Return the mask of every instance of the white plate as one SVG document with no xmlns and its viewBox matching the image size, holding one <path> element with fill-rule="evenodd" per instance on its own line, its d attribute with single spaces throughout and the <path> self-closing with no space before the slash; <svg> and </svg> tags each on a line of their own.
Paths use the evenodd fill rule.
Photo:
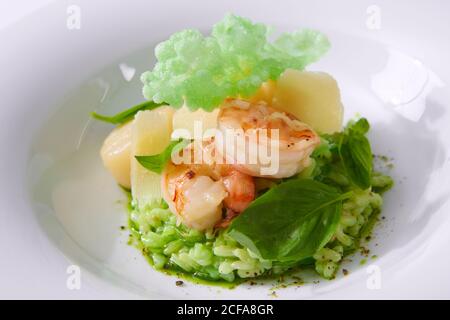
<svg viewBox="0 0 450 320">
<path fill-rule="evenodd" d="M 1 109 L 0 144 L 2 155 L 0 159 L 0 243 L 2 255 L 0 266 L 0 298 L 232 298 L 237 299 L 272 298 L 270 285 L 254 287 L 241 286 L 233 290 L 189 284 L 180 288 L 175 286 L 176 279 L 153 271 L 138 251 L 126 244 L 127 234 L 118 228 L 125 223 L 124 197 L 100 163 L 98 149 L 111 126 L 89 120 L 89 111 L 96 110 L 112 114 L 141 100 L 139 74 L 152 66 L 154 45 L 176 31 L 190 26 L 206 31 L 228 11 L 287 30 L 303 27 L 317 28 L 328 34 L 333 47 L 324 59 L 309 68 L 329 72 L 335 76 L 341 88 L 347 119 L 359 113 L 367 117 L 373 126 L 370 136 L 375 153 L 393 157 L 396 186 L 386 195 L 383 215 L 387 218 L 377 227 L 371 252 L 379 257 L 360 267 L 358 255 L 346 267 L 351 273 L 334 280 L 277 290 L 279 298 L 450 298 L 450 258 L 447 253 L 450 242 L 449 196 L 450 192 L 450 125 L 448 81 L 450 77 L 449 19 L 450 4 L 436 1 L 395 1 L 377 1 L 376 7 L 367 1 L 285 1 L 159 1 L 71 1 L 75 7 L 68 7 L 64 2 L 52 3 L 0 30 Z M 68 267 L 73 264 L 81 268 L 81 290 L 68 290 Z M 80 9 L 81 28 L 72 30 L 67 27 L 68 21 Z"/>
</svg>

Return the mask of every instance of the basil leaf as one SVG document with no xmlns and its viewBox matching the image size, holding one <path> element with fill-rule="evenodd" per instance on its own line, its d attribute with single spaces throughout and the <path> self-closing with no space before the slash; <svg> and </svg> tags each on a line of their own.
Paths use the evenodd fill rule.
<svg viewBox="0 0 450 320">
<path fill-rule="evenodd" d="M 363 118 L 358 121 L 347 128 L 345 133 L 341 138 L 339 146 L 339 154 L 344 166 L 345 172 L 352 182 L 355 185 L 362 189 L 368 189 L 371 185 L 372 161 L 373 160 L 371 148 L 370 144 L 365 135 L 369 129 L 369 125 L 366 119 Z"/>
<path fill-rule="evenodd" d="M 228 234 L 242 245 L 248 248 L 265 259 L 275 261 L 296 261 L 310 257 L 318 250 L 327 244 L 335 232 L 340 219 L 342 208 L 342 200 L 349 197 L 351 193 L 343 194 L 334 188 L 310 179 L 298 179 L 285 182 L 270 190 L 252 202 L 248 208 L 232 222 L 228 230 Z"/>
<path fill-rule="evenodd" d="M 357 122 L 353 123 L 351 123 L 347 126 L 346 131 L 349 132 L 358 133 L 363 135 L 367 133 L 369 131 L 370 127 L 369 122 L 364 118 L 360 118 Z"/>
<path fill-rule="evenodd" d="M 92 112 L 91 115 L 95 119 L 113 124 L 121 124 L 126 122 L 130 120 L 134 117 L 136 113 L 142 110 L 152 110 L 166 103 L 156 103 L 152 101 L 146 101 L 142 103 L 128 109 L 117 114 L 112 116 L 108 116 L 97 114 L 96 112 Z"/>
<path fill-rule="evenodd" d="M 177 140 L 179 141 L 174 141 L 170 143 L 162 153 L 156 155 L 148 156 L 135 156 L 136 159 L 142 166 L 151 171 L 161 174 L 165 167 L 167 163 L 171 158 L 172 154 L 179 152 L 182 149 L 189 143 L 189 140 Z"/>
</svg>

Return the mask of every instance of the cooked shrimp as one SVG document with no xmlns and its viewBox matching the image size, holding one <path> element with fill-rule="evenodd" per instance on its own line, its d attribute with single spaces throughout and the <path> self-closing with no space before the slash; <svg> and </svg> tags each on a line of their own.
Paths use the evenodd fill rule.
<svg viewBox="0 0 450 320">
<path fill-rule="evenodd" d="M 222 177 L 222 181 L 228 194 L 224 200 L 224 204 L 226 211 L 222 220 L 218 222 L 215 226 L 219 228 L 225 228 L 230 224 L 232 220 L 247 208 L 254 199 L 256 191 L 255 183 L 252 177 L 237 170 L 233 166 L 225 165 L 219 165 L 220 170 Z"/>
<path fill-rule="evenodd" d="M 211 228 L 222 218 L 222 201 L 227 197 L 227 193 L 223 184 L 221 181 L 215 181 L 209 174 L 209 170 L 205 170 L 201 166 L 177 165 L 169 164 L 163 174 L 162 181 L 162 187 L 164 199 L 168 203 L 170 210 L 178 216 L 183 223 L 189 227 L 200 230 Z"/>
<path fill-rule="evenodd" d="M 230 209 L 236 213 L 240 213 L 246 209 L 250 203 L 254 200 L 255 196 L 255 184 L 252 177 L 237 170 L 233 166 L 227 165 L 216 165 L 216 169 L 219 173 L 221 177 L 222 182 L 228 195 L 224 200 L 224 204 L 226 208 Z"/>
<path fill-rule="evenodd" d="M 310 164 L 310 156 L 314 149 L 320 142 L 319 136 L 307 125 L 298 120 L 294 116 L 270 107 L 264 102 L 253 103 L 241 100 L 230 100 L 222 107 L 218 117 L 218 127 L 222 135 L 222 139 L 216 139 L 216 150 L 225 158 L 226 162 L 235 164 L 240 171 L 251 176 L 278 178 L 290 177 L 299 172 Z M 278 142 L 278 168 L 273 172 L 265 173 L 262 169 L 266 164 L 261 161 L 260 154 L 252 154 L 264 147 L 276 146 Z M 235 150 L 229 153 L 228 146 L 229 132 L 236 132 L 234 138 L 243 132 L 245 140 L 245 144 L 235 144 Z M 266 139 L 262 139 L 259 135 L 256 140 L 250 138 L 250 132 L 263 131 L 260 129 L 266 129 Z M 245 162 L 239 161 L 243 154 L 247 156 Z M 258 161 L 250 163 L 250 156 Z M 273 133 L 273 129 L 277 130 L 278 137 Z"/>
<path fill-rule="evenodd" d="M 253 178 L 237 170 L 232 166 L 214 163 L 191 164 L 180 164 L 176 165 L 171 163 L 167 166 L 162 176 L 162 187 L 164 199 L 168 204 L 171 211 L 176 214 L 185 225 L 200 230 L 204 230 L 215 226 L 224 227 L 237 215 L 245 209 L 255 197 L 255 187 Z M 205 150 L 213 146 L 212 141 L 202 143 Z M 222 224 L 222 209 L 224 208 L 226 212 L 225 218 L 227 222 Z M 183 152 L 192 152 L 193 143 L 184 149 Z"/>
</svg>

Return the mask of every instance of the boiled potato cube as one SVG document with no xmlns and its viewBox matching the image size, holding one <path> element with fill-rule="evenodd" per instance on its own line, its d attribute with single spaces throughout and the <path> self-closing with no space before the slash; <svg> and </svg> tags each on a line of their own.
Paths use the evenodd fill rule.
<svg viewBox="0 0 450 320">
<path fill-rule="evenodd" d="M 322 72 L 313 72 L 288 69 L 282 74 L 278 80 L 273 100 L 274 106 L 284 111 L 292 114 L 300 120 L 304 122 L 320 133 L 332 133 L 342 130 L 343 106 L 340 99 L 340 92 L 337 83 L 334 78 L 327 74 Z"/>
<path fill-rule="evenodd" d="M 130 165 L 131 143 L 132 122 L 129 122 L 114 129 L 105 140 L 101 149 L 100 154 L 103 161 L 104 165 L 120 185 L 126 188 L 131 188 L 130 175 Z"/>
<path fill-rule="evenodd" d="M 141 207 L 151 204 L 155 201 L 159 201 L 162 197 L 161 188 L 161 177 L 160 175 L 145 168 L 135 159 L 136 155 L 142 156 L 147 155 L 155 155 L 163 152 L 171 140 L 173 109 L 170 107 L 161 107 L 153 110 L 141 111 L 137 113 L 133 122 L 132 134 L 131 153 L 132 157 L 131 162 L 131 175 L 132 195 L 138 206 Z"/>
<path fill-rule="evenodd" d="M 210 112 L 200 109 L 193 111 L 189 110 L 186 106 L 184 106 L 178 110 L 174 113 L 173 120 L 173 131 L 172 138 L 175 140 L 180 138 L 191 139 L 195 138 L 194 137 L 194 130 L 196 122 L 198 127 L 200 123 L 202 131 L 198 133 L 202 135 L 205 134 L 207 135 L 203 138 L 207 138 L 213 135 L 210 130 L 210 134 L 207 134 L 207 130 L 217 128 L 217 119 L 219 111 L 219 107 Z M 197 139 L 202 137 L 195 137 Z"/>
<path fill-rule="evenodd" d="M 250 99 L 251 102 L 256 103 L 262 101 L 266 102 L 267 104 L 271 105 L 276 91 L 277 86 L 277 82 L 272 80 L 269 80 L 263 83 L 262 83 L 260 87 L 257 91 Z"/>
</svg>

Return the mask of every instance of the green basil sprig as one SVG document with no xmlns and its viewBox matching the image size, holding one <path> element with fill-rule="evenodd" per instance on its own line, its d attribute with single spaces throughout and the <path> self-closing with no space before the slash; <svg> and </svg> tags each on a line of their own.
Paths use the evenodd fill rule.
<svg viewBox="0 0 450 320">
<path fill-rule="evenodd" d="M 248 248 L 265 259 L 280 262 L 297 261 L 311 257 L 318 250 L 327 244 L 335 232 L 341 216 L 343 200 L 350 197 L 351 193 L 341 193 L 338 189 L 310 179 L 296 179 L 284 182 L 270 190 L 252 202 L 248 208 L 233 221 L 228 230 L 228 234 L 242 245 Z"/>
<path fill-rule="evenodd" d="M 91 115 L 95 119 L 113 124 L 121 124 L 126 122 L 130 120 L 134 117 L 137 112 L 144 110 L 152 110 L 166 103 L 156 103 L 152 101 L 146 101 L 112 116 L 101 115 L 95 112 L 92 112 Z"/>
<path fill-rule="evenodd" d="M 371 185 L 372 165 L 373 158 L 370 144 L 366 136 L 365 136 L 371 126 L 365 118 L 361 118 L 355 123 L 348 126 L 341 137 L 338 149 L 339 155 L 343 163 L 347 175 L 353 184 L 362 189 L 368 189 Z"/>
<path fill-rule="evenodd" d="M 188 140 L 183 140 L 181 139 L 176 141 L 171 142 L 162 153 L 156 155 L 148 156 L 135 156 L 136 160 L 144 167 L 149 170 L 156 173 L 161 174 L 165 167 L 167 163 L 171 158 L 172 154 L 174 154 L 178 152 L 186 146 L 190 141 Z"/>
</svg>

